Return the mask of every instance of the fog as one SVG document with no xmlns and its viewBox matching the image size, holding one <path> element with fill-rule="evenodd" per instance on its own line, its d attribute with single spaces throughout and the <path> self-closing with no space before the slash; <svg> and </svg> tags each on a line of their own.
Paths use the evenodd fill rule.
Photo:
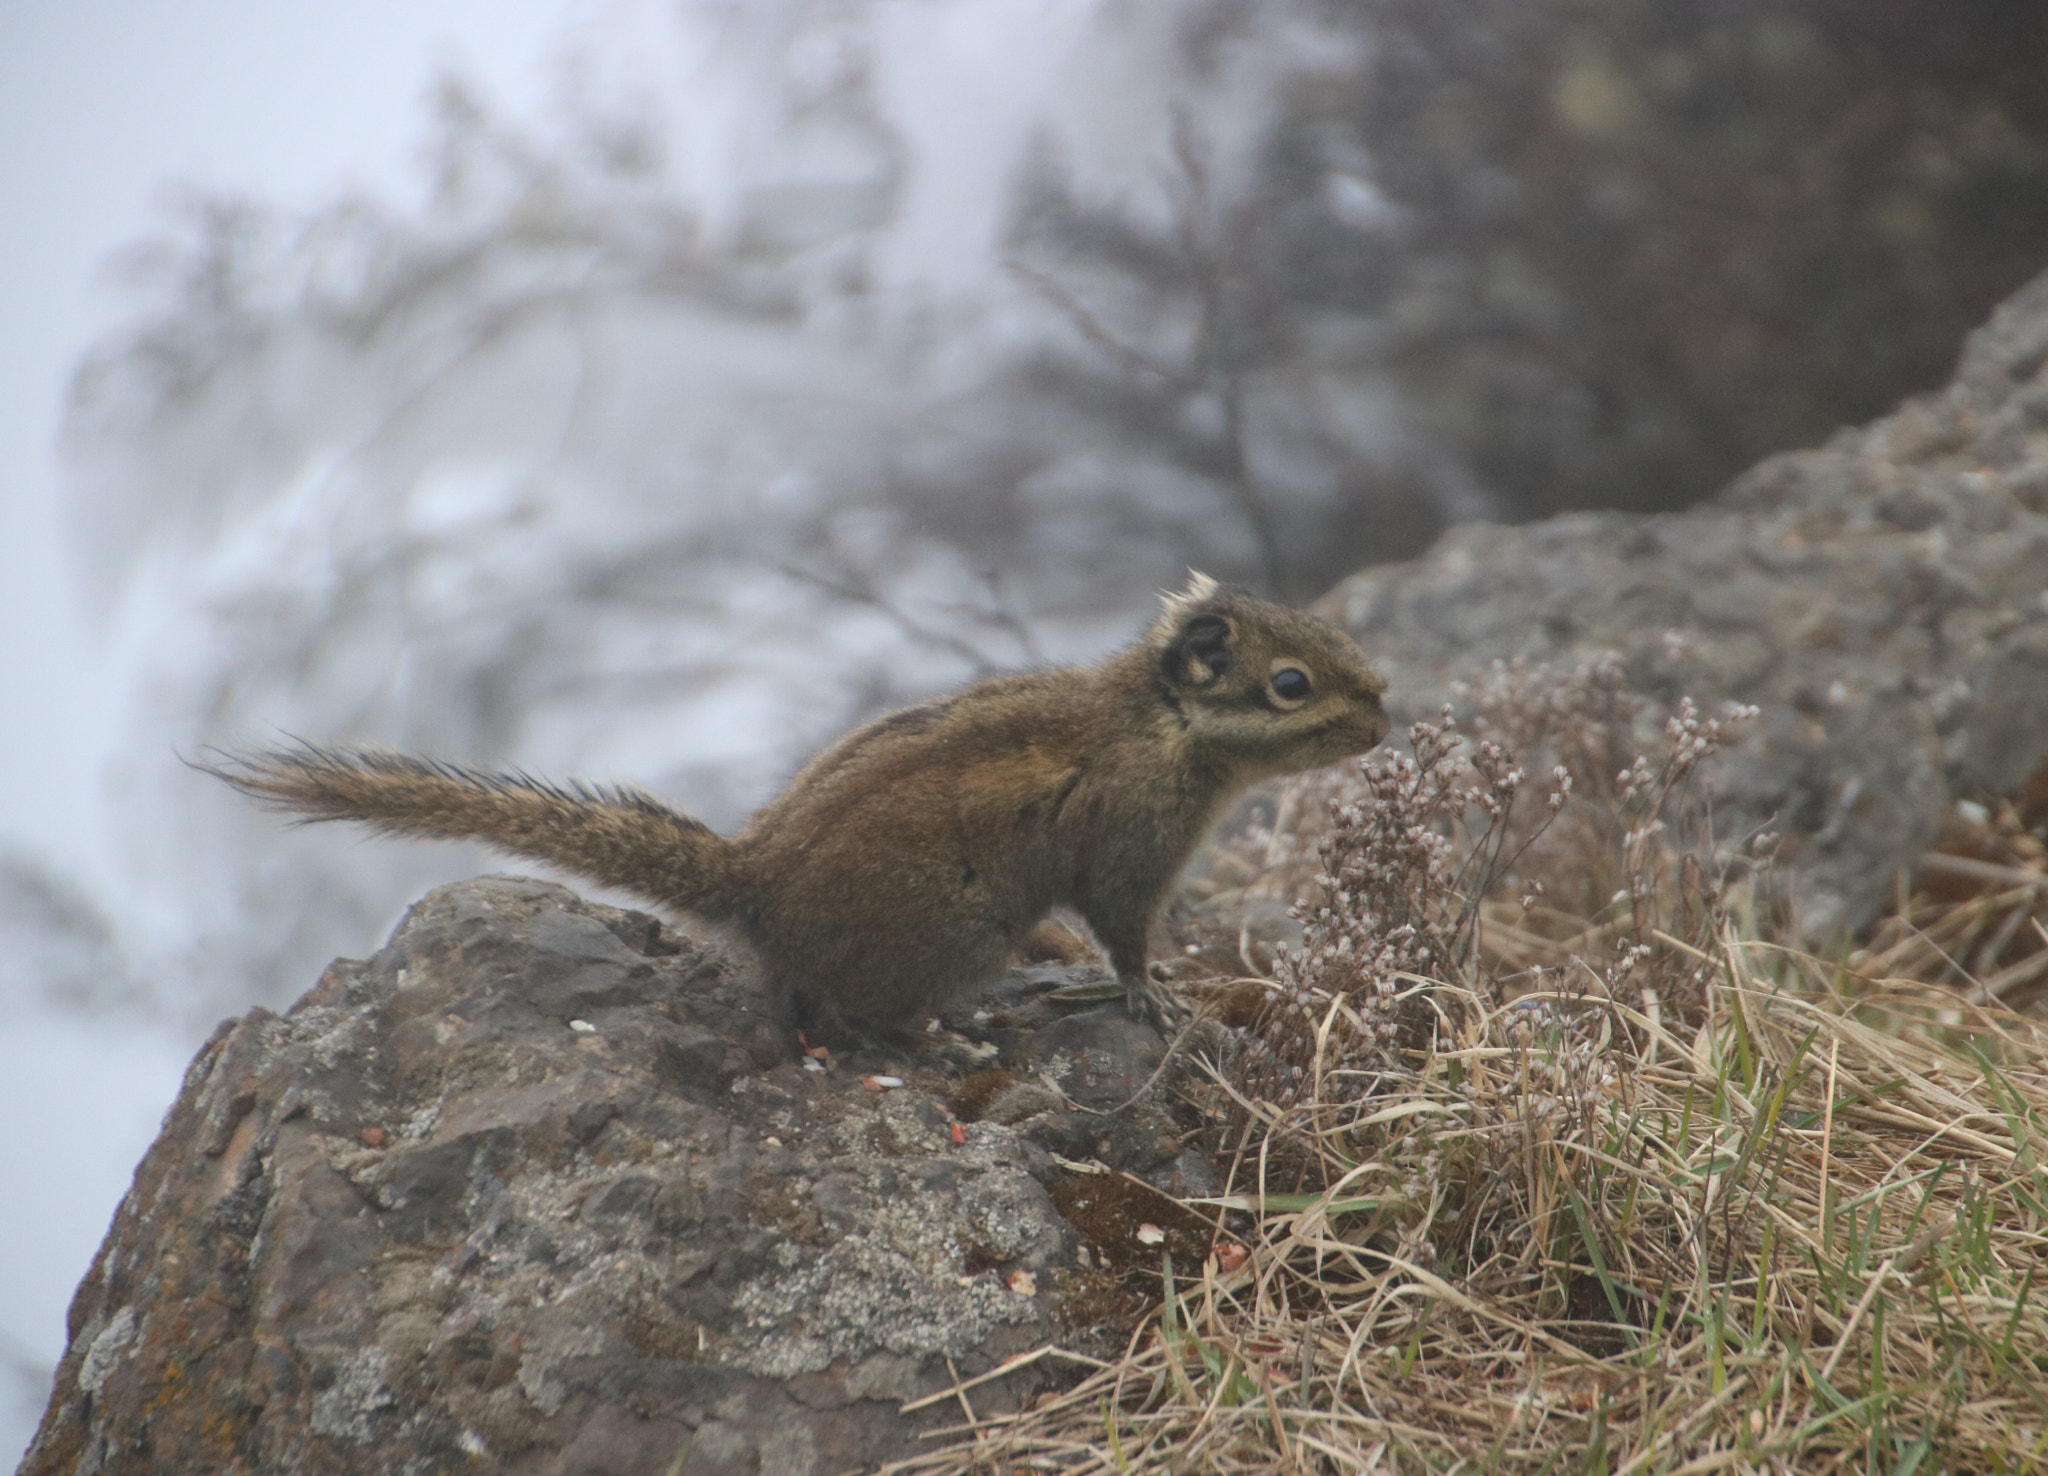
<svg viewBox="0 0 2048 1476">
<path fill-rule="evenodd" d="M 95 932 L 120 914 L 122 841 L 100 782 L 119 728 L 123 693 L 105 638 L 106 607 L 88 599 L 64 498 L 57 442 L 72 373 L 92 343 L 132 310 L 133 299 L 109 279 L 109 261 L 159 221 L 165 200 L 187 187 L 233 188 L 310 206 L 351 179 L 393 191 L 414 190 L 423 98 L 431 78 L 452 63 L 512 99 L 538 97 L 548 41 L 562 22 L 557 4 L 417 0 L 275 6 L 249 0 L 84 0 L 63 6 L 0 6 L 0 195 L 10 202 L 8 229 L 0 236 L 0 529 L 0 688 L 11 695 L 0 728 L 0 854 L 0 924 L 8 959 L 0 977 L 1 1107 L 11 1124 L 0 1157 L 0 1459 L 11 1468 L 47 1398 L 50 1369 L 63 1350 L 65 1307 L 207 1024 L 197 1012 L 148 1004 L 116 938 Z M 75 1007 L 88 985 L 115 997 L 97 1014 Z"/>
</svg>

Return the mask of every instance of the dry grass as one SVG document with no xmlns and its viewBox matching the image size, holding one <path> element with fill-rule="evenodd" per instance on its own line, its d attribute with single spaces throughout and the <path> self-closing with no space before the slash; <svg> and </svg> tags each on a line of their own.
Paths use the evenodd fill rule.
<svg viewBox="0 0 2048 1476">
<path fill-rule="evenodd" d="M 1587 735 L 1496 725 L 1502 751 L 1449 786 L 1424 763 L 1324 795 L 1326 819 L 1300 818 L 1324 885 L 1301 892 L 1305 940 L 1259 988 L 1266 1007 L 1214 1040 L 1207 1077 L 1186 1087 L 1215 1124 L 1228 1193 L 1194 1203 L 1217 1227 L 1202 1265 L 1160 1264 L 1161 1305 L 1135 1329 L 1127 1354 L 1020 1415 L 967 1420 L 895 1473 L 1056 1471 L 1124 1473 L 2027 1471 L 2048 1462 L 2048 1035 L 2002 1007 L 2042 969 L 2040 857 L 2000 815 L 2011 855 L 1962 871 L 1972 895 L 1909 898 L 1863 949 L 1832 962 L 1779 944 L 1748 904 L 1755 872 L 1690 828 L 1693 771 L 1719 738 L 1697 719 L 1669 728 L 1664 766 L 1617 767 L 1598 814 L 1567 823 L 1558 804 L 1525 822 L 1499 800 L 1516 745 L 1547 758 Z M 1341 903 L 1347 857 L 1376 857 L 1405 835 L 1416 861 L 1366 902 Z M 1247 888 L 1300 872 L 1304 852 L 1267 836 Z M 1606 742 L 1640 714 L 1611 705 L 1591 718 Z M 1543 692 L 1552 717 L 1571 704 L 1567 673 Z M 1418 729 L 1416 753 L 1445 749 L 1442 729 Z M 1418 824 L 1451 843 L 1418 845 Z M 2004 988 L 1970 972 L 1985 959 Z"/>
<path fill-rule="evenodd" d="M 1882 978 L 1923 980 L 1952 986 L 1978 1002 L 2024 1011 L 2048 1002 L 2048 850 L 2037 831 L 2048 830 L 2048 764 L 2017 797 L 1996 807 L 1962 806 L 1951 820 L 1936 851 L 1925 857 L 1920 888 L 1901 899 L 1864 948 L 1850 958 L 1857 972 Z"/>
</svg>

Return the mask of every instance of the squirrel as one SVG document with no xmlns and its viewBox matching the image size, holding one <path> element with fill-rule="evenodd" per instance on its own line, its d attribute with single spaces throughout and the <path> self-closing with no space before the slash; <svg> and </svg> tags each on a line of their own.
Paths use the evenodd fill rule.
<svg viewBox="0 0 2048 1476">
<path fill-rule="evenodd" d="M 974 996 L 1005 967 L 1013 947 L 1056 904 L 1075 908 L 1105 948 L 1134 1016 L 1165 1023 L 1145 981 L 1147 928 L 1168 889 L 1221 809 L 1253 783 L 1369 751 L 1387 735 L 1383 682 L 1355 643 L 1332 624 L 1193 574 L 1140 641 L 1091 666 L 996 677 L 867 723 L 814 758 L 734 836 L 726 837 L 638 789 L 546 781 L 369 749 L 304 745 L 200 766 L 251 797 L 310 822 L 354 819 L 388 835 L 471 840 L 708 920 L 736 925 L 810 1022 L 898 1031 Z"/>
</svg>

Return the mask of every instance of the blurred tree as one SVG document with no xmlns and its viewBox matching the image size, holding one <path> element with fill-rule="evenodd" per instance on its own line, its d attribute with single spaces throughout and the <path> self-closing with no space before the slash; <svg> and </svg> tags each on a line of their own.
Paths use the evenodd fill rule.
<svg viewBox="0 0 2048 1476">
<path fill-rule="evenodd" d="M 1362 563 L 1417 553 L 1446 522 L 1477 515 L 1519 520 L 1580 507 L 1673 508 L 1698 499 L 1771 450 L 1812 442 L 1945 378 L 1964 332 L 2048 261 L 2048 6 L 2008 0 L 1333 0 L 1292 11 L 1333 41 L 1297 51 L 1247 166 L 1223 200 L 1203 184 L 1200 104 L 1184 112 L 1180 217 L 1148 225 L 1120 207 L 1081 200 L 1054 167 L 1035 173 L 1019 236 L 1037 279 L 1086 326 L 1092 343 L 1143 350 L 1066 354 L 1041 373 L 1190 470 L 1267 504 L 1266 568 L 1281 587 L 1312 592 Z M 1214 5 L 1186 31 L 1191 54 L 1287 40 L 1273 7 Z M 1176 362 L 1158 339 L 1177 330 L 1190 345 Z"/>
<path fill-rule="evenodd" d="M 1275 152 L 1307 163 L 1330 133 L 1376 144 L 1379 178 L 1410 224 L 1374 265 L 1344 258 L 1311 220 L 1281 250 L 1307 302 L 1424 302 L 1390 348 L 1406 392 L 1438 434 L 1463 446 L 1476 475 L 1522 516 L 1581 506 L 1669 507 L 1693 501 L 1771 450 L 1809 442 L 1947 377 L 1961 336 L 2042 265 L 2048 233 L 2048 92 L 2039 83 L 2048 48 L 2048 9 L 2019 0 L 1563 0 L 1550 4 L 1392 0 L 1369 7 L 1379 44 L 1355 92 L 1301 99 Z"/>
</svg>

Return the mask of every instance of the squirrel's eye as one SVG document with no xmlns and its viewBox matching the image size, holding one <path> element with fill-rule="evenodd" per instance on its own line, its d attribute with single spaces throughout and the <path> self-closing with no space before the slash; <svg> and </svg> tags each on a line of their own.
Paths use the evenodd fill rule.
<svg viewBox="0 0 2048 1476">
<path fill-rule="evenodd" d="M 1297 705 L 1307 700 L 1312 691 L 1312 683 L 1306 673 L 1295 667 L 1283 667 L 1273 673 L 1269 679 L 1269 687 L 1274 697 L 1284 704 Z"/>
</svg>

